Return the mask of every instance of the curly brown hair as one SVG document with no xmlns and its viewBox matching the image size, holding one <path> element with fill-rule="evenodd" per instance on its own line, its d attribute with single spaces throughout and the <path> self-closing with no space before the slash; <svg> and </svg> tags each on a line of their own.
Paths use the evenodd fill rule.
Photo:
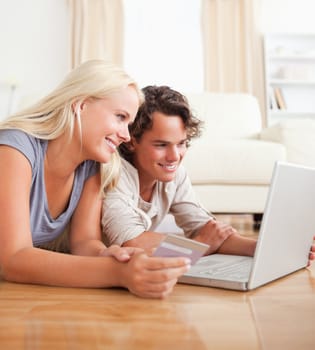
<svg viewBox="0 0 315 350">
<path fill-rule="evenodd" d="M 184 123 L 187 134 L 187 145 L 189 145 L 189 141 L 192 139 L 200 136 L 202 123 L 199 119 L 194 116 L 189 105 L 187 98 L 179 92 L 174 90 L 167 86 L 148 86 L 142 89 L 145 99 L 139 108 L 134 121 L 129 127 L 130 136 L 139 141 L 144 133 L 146 131 L 151 129 L 153 125 L 153 112 L 159 112 L 169 116 L 171 115 L 175 115 L 180 117 Z M 124 143 L 119 146 L 119 151 L 122 156 L 129 161 L 131 161 L 132 153 L 129 146 L 129 143 Z"/>
</svg>

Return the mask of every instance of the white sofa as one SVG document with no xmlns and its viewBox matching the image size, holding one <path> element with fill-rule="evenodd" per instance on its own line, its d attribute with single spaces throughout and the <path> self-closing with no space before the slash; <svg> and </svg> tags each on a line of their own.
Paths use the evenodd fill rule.
<svg viewBox="0 0 315 350">
<path fill-rule="evenodd" d="M 280 142 L 269 141 L 267 135 L 265 140 L 261 138 L 262 125 L 262 119 L 258 103 L 255 97 L 247 94 L 240 94 L 232 93 L 228 94 L 204 92 L 199 94 L 186 94 L 190 104 L 196 116 L 205 122 L 201 138 L 194 140 L 184 159 L 184 163 L 200 201 L 207 209 L 214 213 L 245 213 L 262 214 L 265 204 L 274 164 L 276 160 L 287 160 L 287 154 L 286 147 Z"/>
<path fill-rule="evenodd" d="M 310 118 L 300 118 L 298 119 L 290 119 L 276 123 L 263 130 L 260 135 L 261 139 L 280 143 L 285 146 L 286 152 L 286 161 L 311 167 L 315 167 L 315 120 Z"/>
</svg>

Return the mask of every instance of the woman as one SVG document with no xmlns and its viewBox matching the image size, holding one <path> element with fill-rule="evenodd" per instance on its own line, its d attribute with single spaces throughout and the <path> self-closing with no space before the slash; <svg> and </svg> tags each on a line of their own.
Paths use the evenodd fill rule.
<svg viewBox="0 0 315 350">
<path fill-rule="evenodd" d="M 121 69 L 103 61 L 96 60 L 87 62 L 72 71 L 54 91 L 33 106 L 9 118 L 0 124 L 0 263 L 2 276 L 9 281 L 73 287 L 103 287 L 120 286 L 125 287 L 138 296 L 161 298 L 169 294 L 180 275 L 187 271 L 190 262 L 185 259 L 168 259 L 148 257 L 143 251 L 133 248 L 106 247 L 101 240 L 100 222 L 102 194 L 114 186 L 120 165 L 116 149 L 121 142 L 129 141 L 128 125 L 134 120 L 138 107 L 142 100 L 142 96 L 135 82 Z M 65 229 L 68 224 L 71 255 L 45 250 L 37 247 L 58 237 Z"/>
</svg>

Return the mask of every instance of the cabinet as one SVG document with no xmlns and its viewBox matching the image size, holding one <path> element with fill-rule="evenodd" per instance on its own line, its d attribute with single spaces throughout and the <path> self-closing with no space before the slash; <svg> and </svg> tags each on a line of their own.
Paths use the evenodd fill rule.
<svg viewBox="0 0 315 350">
<path fill-rule="evenodd" d="M 278 122 L 286 118 L 315 118 L 315 34 L 303 34 L 297 33 L 291 34 L 279 33 L 265 34 L 264 41 L 265 82 L 266 92 L 267 120 L 268 125 Z"/>
</svg>

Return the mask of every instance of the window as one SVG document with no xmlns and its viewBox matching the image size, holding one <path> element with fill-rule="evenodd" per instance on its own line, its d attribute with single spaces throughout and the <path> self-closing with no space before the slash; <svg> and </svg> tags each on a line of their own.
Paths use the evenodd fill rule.
<svg viewBox="0 0 315 350">
<path fill-rule="evenodd" d="M 203 91 L 203 68 L 200 19 L 200 0 L 124 0 L 125 23 L 124 66 L 128 73 L 134 77 L 142 87 L 149 85 L 168 85 L 184 93 Z"/>
</svg>

